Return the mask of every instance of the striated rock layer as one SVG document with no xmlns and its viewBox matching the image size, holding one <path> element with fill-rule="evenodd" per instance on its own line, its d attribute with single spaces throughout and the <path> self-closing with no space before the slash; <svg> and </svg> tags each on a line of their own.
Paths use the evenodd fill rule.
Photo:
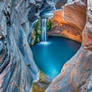
<svg viewBox="0 0 92 92">
<path fill-rule="evenodd" d="M 77 41 L 80 42 L 82 41 L 82 31 L 85 25 L 86 19 L 86 6 L 85 6 L 78 2 L 74 2 L 76 3 L 70 4 L 65 6 L 63 10 L 56 10 L 54 13 L 54 17 L 53 15 L 52 21 L 53 25 L 52 30 L 49 31 L 49 35 L 54 35 L 63 36 Z"/>
<path fill-rule="evenodd" d="M 33 4 L 33 2 L 29 2 L 22 0 L 0 0 L 0 92 L 29 92 L 31 91 L 32 83 L 33 80 L 37 79 L 38 68 L 36 66 L 34 62 L 32 52 L 28 43 L 27 39 L 30 32 L 29 27 L 29 23 L 27 15 L 30 8 L 31 7 L 27 8 L 28 7 L 30 3 Z"/>
<path fill-rule="evenodd" d="M 0 92 L 31 92 L 32 84 L 33 80 L 35 80 L 38 78 L 37 73 L 38 73 L 38 69 L 36 65 L 35 64 L 33 57 L 32 52 L 29 45 L 32 28 L 36 19 L 43 15 L 45 12 L 52 11 L 54 6 L 50 5 L 47 0 L 0 0 Z"/>
<path fill-rule="evenodd" d="M 75 56 L 74 56 L 66 63 L 62 69 L 60 74 L 54 79 L 49 87 L 45 92 L 92 92 L 92 0 L 87 0 L 87 3 L 86 0 L 77 0 L 75 1 L 79 2 L 79 6 L 81 4 L 82 6 L 86 6 L 87 4 L 87 15 L 86 13 L 87 18 L 85 19 L 87 19 L 85 27 L 82 34 L 82 43 L 81 47 L 78 52 L 77 52 Z"/>
</svg>

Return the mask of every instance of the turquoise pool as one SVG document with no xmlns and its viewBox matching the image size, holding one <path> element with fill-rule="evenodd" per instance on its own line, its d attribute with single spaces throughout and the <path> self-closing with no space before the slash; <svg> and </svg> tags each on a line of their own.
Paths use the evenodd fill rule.
<svg viewBox="0 0 92 92">
<path fill-rule="evenodd" d="M 51 77 L 53 77 L 53 78 L 59 74 L 61 70 L 61 69 L 66 62 L 68 60 L 75 54 L 80 47 L 81 44 L 77 42 L 66 38 L 60 37 L 50 36 L 49 38 L 48 36 L 48 41 L 46 42 L 41 42 L 37 43 L 30 48 L 32 49 L 35 62 L 37 64 L 38 68 Z"/>
</svg>

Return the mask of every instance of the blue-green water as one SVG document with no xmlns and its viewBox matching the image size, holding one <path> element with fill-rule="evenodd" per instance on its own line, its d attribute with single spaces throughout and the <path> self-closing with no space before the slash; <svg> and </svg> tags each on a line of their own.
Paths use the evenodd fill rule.
<svg viewBox="0 0 92 92">
<path fill-rule="evenodd" d="M 80 44 L 79 43 L 72 40 L 61 37 L 58 37 L 52 36 L 48 38 L 48 42 L 44 42 L 46 43 L 44 45 L 43 42 L 40 42 L 36 44 L 31 47 L 33 52 L 34 58 L 35 61 L 39 69 L 46 73 L 48 75 L 52 77 L 54 77 L 60 73 L 62 67 L 65 63 L 65 62 L 71 58 L 77 51 L 80 47 Z"/>
</svg>

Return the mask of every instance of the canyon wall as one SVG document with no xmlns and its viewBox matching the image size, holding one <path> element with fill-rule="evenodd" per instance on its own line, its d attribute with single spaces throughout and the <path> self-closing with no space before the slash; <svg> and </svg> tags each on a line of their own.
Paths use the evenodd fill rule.
<svg viewBox="0 0 92 92">
<path fill-rule="evenodd" d="M 79 5 L 86 6 L 87 6 L 86 13 L 86 24 L 82 33 L 82 43 L 81 47 L 78 52 L 77 52 L 75 56 L 74 56 L 68 61 L 67 62 L 63 67 L 60 74 L 54 79 L 49 87 L 45 92 L 92 92 L 92 0 L 77 0 L 75 1 L 79 3 Z"/>
<path fill-rule="evenodd" d="M 32 87 L 32 82 L 38 78 L 37 76 L 38 70 L 37 66 L 35 65 L 33 57 L 32 52 L 29 46 L 30 36 L 32 30 L 32 26 L 36 19 L 40 17 L 43 12 L 49 8 L 44 8 L 43 5 L 48 5 L 48 7 L 50 3 L 49 3 L 44 0 L 0 0 L 0 92 L 30 92 Z M 75 3 L 68 5 L 65 6 L 65 10 L 61 11 L 60 11 L 62 16 L 62 20 L 59 24 L 59 21 L 55 21 L 56 26 L 58 23 L 60 27 L 60 33 L 58 31 L 58 34 L 63 34 L 67 37 L 71 34 L 71 39 L 74 39 L 81 42 L 82 40 L 82 45 L 81 47 L 74 57 L 66 63 L 61 71 L 61 72 L 53 81 L 49 87 L 46 91 L 47 92 L 91 92 L 92 86 L 92 36 L 92 0 L 87 0 L 87 4 L 85 0 L 76 0 Z M 87 19 L 86 26 L 85 23 L 85 18 L 87 15 Z M 84 24 L 85 28 L 82 35 L 82 31 L 84 27 Z M 71 13 L 73 14 L 74 13 L 76 15 L 72 16 Z M 42 12 L 39 11 L 43 8 Z M 86 10 L 86 4 L 87 6 L 87 11 Z M 66 11 L 72 11 L 70 12 L 66 13 L 68 12 Z M 86 15 L 85 16 L 85 12 L 87 12 Z M 67 31 L 62 31 L 63 29 Z M 77 32 L 79 34 L 76 36 Z M 78 11 L 76 10 L 78 7 Z"/>
<path fill-rule="evenodd" d="M 32 0 L 28 1 L 22 0 L 0 0 L 0 92 L 29 92 L 31 91 L 32 83 L 33 80 L 37 79 L 38 68 L 37 67 L 34 62 L 32 52 L 30 48 L 27 40 L 28 36 L 30 33 L 30 21 L 28 19 L 28 14 L 30 9 L 33 9 L 30 7 L 30 3 L 32 6 L 34 3 L 34 1 Z"/>
<path fill-rule="evenodd" d="M 32 85 L 33 81 L 38 79 L 38 72 L 39 70 L 36 65 L 34 61 L 32 52 L 29 45 L 30 42 L 32 29 L 36 20 L 41 17 L 47 12 L 53 11 L 54 7 L 54 3 L 55 4 L 57 0 L 50 0 L 50 3 L 49 0 L 0 0 L 0 92 L 31 92 L 32 90 Z"/>
<path fill-rule="evenodd" d="M 54 14 L 54 15 L 51 20 L 52 20 L 52 28 L 49 32 L 49 35 L 63 36 L 77 41 L 80 42 L 82 41 L 82 32 L 84 28 L 86 21 L 86 6 L 82 5 L 78 2 L 74 2 L 76 3 L 66 5 L 65 4 L 64 9 L 60 9 L 55 11 Z"/>
</svg>

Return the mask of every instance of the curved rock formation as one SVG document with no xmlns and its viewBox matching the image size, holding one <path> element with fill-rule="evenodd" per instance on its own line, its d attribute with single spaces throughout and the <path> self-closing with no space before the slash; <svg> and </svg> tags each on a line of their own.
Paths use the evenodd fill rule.
<svg viewBox="0 0 92 92">
<path fill-rule="evenodd" d="M 32 52 L 29 46 L 27 39 L 29 32 L 30 32 L 28 28 L 29 28 L 29 23 L 27 15 L 28 13 L 28 9 L 30 8 L 27 8 L 29 4 L 33 4 L 33 2 L 27 2 L 23 0 L 1 0 L 0 3 L 0 92 L 30 92 L 32 85 L 32 81 L 36 79 L 37 77 L 38 70 L 34 62 Z"/>
<path fill-rule="evenodd" d="M 34 62 L 34 61 L 33 57 L 32 52 L 28 43 L 30 42 L 30 37 L 32 29 L 33 26 L 36 19 L 40 17 L 44 14 L 44 12 L 52 11 L 52 10 L 54 7 L 54 5 L 52 5 L 52 0 L 50 2 L 47 0 L 0 0 L 0 92 L 31 92 L 32 84 L 33 80 L 35 80 L 38 78 L 37 73 L 38 73 L 38 69 Z M 53 0 L 55 1 L 57 0 Z M 46 4 L 46 8 L 45 6 Z"/>
<path fill-rule="evenodd" d="M 55 6 L 57 10 L 58 9 L 61 9 L 63 5 L 64 6 L 67 2 L 69 0 L 58 0 Z"/>
<path fill-rule="evenodd" d="M 73 4 L 65 5 L 64 9 L 63 10 L 59 9 L 61 10 L 56 10 L 54 13 L 54 15 L 52 19 L 52 21 L 53 25 L 52 30 L 49 31 L 49 34 L 52 35 L 57 35 L 66 37 L 77 41 L 80 42 L 82 41 L 82 31 L 85 25 L 86 21 L 86 6 L 85 6 L 78 2 L 74 2 Z"/>
<path fill-rule="evenodd" d="M 4 0 L 0 0 L 0 92 L 30 92 L 31 90 L 33 79 L 34 81 L 37 77 L 38 69 L 35 64 L 33 58 L 31 50 L 29 46 L 28 42 L 30 39 L 31 30 L 29 29 L 32 29 L 33 22 L 43 14 L 45 10 L 47 11 L 49 10 L 48 7 L 44 8 L 43 5 L 49 4 L 51 3 L 46 2 L 46 0 Z M 85 92 L 92 92 L 90 91 L 92 88 L 92 66 L 91 62 L 92 58 L 92 13 L 92 2 L 91 0 L 87 0 L 88 4 L 87 11 L 87 22 L 85 28 L 83 32 L 83 38 L 82 45 L 80 49 L 74 57 L 69 61 L 65 64 L 60 74 L 61 75 L 58 75 L 56 79 L 54 79 L 52 83 L 48 89 L 47 88 L 46 92 L 83 92 L 85 89 Z M 62 19 L 65 21 L 67 21 L 68 22 L 63 22 L 65 27 L 71 21 L 70 24 L 72 24 L 74 26 L 76 25 L 78 29 L 82 31 L 83 27 L 83 25 L 80 26 L 77 21 L 77 20 L 74 21 L 69 20 L 67 16 L 67 15 L 70 16 L 70 13 L 65 13 L 66 18 Z M 86 0 L 80 0 L 79 4 L 77 0 L 76 3 L 74 10 L 79 5 L 80 7 L 80 5 L 84 7 L 86 6 Z M 77 12 L 76 10 L 76 16 L 79 11 L 80 13 L 80 9 L 79 8 Z M 67 5 L 66 8 L 64 12 L 68 11 Z M 55 0 L 47 0 L 48 1 L 57 1 Z M 70 9 L 71 11 L 72 6 L 70 5 L 71 6 Z M 86 16 L 82 17 L 84 19 L 85 17 Z M 75 24 L 75 21 L 76 21 L 77 24 Z M 83 14 L 85 14 L 84 11 Z M 79 32 L 81 33 L 82 32 L 78 31 Z"/>
<path fill-rule="evenodd" d="M 66 63 L 62 69 L 60 74 L 55 78 L 49 87 L 45 92 L 92 92 L 92 0 L 87 0 L 87 2 L 86 4 L 86 0 L 76 0 L 80 2 L 79 3 L 86 6 L 87 5 L 87 15 L 86 13 L 87 19 L 86 23 L 83 33 L 82 38 L 83 38 L 81 47 L 77 53 L 75 53 L 77 54 L 70 59 L 72 60 L 70 60 Z"/>
</svg>

